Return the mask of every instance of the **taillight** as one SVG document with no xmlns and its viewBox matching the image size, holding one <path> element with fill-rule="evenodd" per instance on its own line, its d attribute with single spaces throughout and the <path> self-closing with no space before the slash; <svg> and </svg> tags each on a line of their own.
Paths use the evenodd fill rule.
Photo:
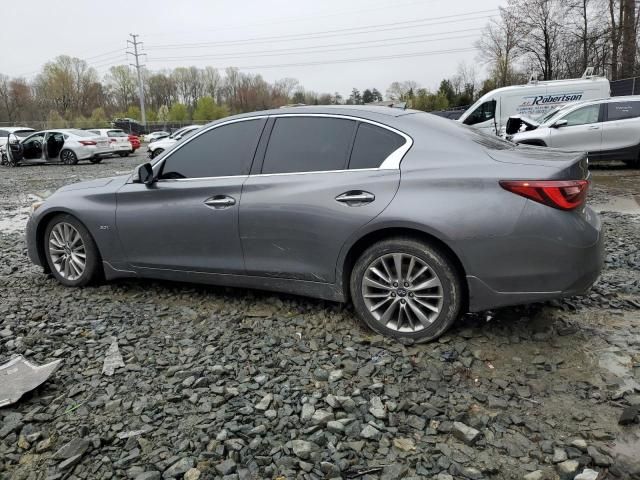
<svg viewBox="0 0 640 480">
<path fill-rule="evenodd" d="M 542 181 L 526 180 L 503 180 L 498 183 L 505 189 L 513 193 L 557 209 L 566 210 L 571 210 L 583 205 L 586 199 L 589 184 L 589 180 L 546 180 Z"/>
<path fill-rule="evenodd" d="M 85 140 L 81 140 L 78 142 L 85 146 L 94 146 L 98 144 L 94 141 Z"/>
</svg>

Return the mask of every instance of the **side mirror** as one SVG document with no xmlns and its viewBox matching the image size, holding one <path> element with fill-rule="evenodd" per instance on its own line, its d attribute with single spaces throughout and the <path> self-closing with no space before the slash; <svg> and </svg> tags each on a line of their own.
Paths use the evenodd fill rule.
<svg viewBox="0 0 640 480">
<path fill-rule="evenodd" d="M 152 185 L 156 180 L 154 174 L 153 169 L 150 163 L 145 163 L 135 168 L 133 179 L 135 183 L 142 183 L 146 185 Z"/>
<path fill-rule="evenodd" d="M 553 128 L 559 128 L 564 127 L 568 125 L 568 121 L 565 119 L 560 119 L 562 120 L 558 120 L 555 124 L 554 122 Z"/>
</svg>

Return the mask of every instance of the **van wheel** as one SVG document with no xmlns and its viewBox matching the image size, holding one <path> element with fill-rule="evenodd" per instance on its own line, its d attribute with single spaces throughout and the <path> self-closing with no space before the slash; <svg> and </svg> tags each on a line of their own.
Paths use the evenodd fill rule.
<svg viewBox="0 0 640 480">
<path fill-rule="evenodd" d="M 63 163 L 67 165 L 74 165 L 78 163 L 78 159 L 76 155 L 73 151 L 66 149 L 60 153 L 60 158 L 62 162 Z"/>
<path fill-rule="evenodd" d="M 377 332 L 390 337 L 418 342 L 428 342 L 441 336 L 459 316 L 462 306 L 462 292 L 461 281 L 452 262 L 445 255 L 432 245 L 409 238 L 398 237 L 382 241 L 368 248 L 356 262 L 351 274 L 350 289 L 355 310 L 368 326 Z"/>
</svg>

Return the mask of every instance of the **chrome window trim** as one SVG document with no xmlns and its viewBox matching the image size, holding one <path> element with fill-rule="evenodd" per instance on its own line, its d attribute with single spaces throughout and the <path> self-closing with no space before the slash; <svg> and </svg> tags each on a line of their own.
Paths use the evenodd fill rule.
<svg viewBox="0 0 640 480">
<path fill-rule="evenodd" d="M 313 113 L 290 113 L 286 114 L 280 114 L 262 115 L 240 118 L 222 122 L 203 129 L 199 132 L 191 136 L 183 143 L 176 148 L 171 150 L 164 158 L 153 166 L 154 173 L 177 151 L 181 148 L 205 133 L 216 128 L 235 123 L 267 118 L 313 117 L 345 119 L 370 124 L 388 130 L 401 136 L 405 139 L 405 143 L 389 155 L 378 168 L 373 168 L 328 170 L 322 171 L 308 171 L 292 172 L 225 176 L 211 177 L 199 177 L 184 179 L 158 179 L 158 182 L 176 182 L 219 179 L 247 177 L 281 176 L 288 175 L 301 175 L 335 173 L 370 171 L 391 170 L 398 170 L 402 159 L 414 143 L 412 137 L 405 133 L 397 129 L 375 121 L 355 116 L 335 114 Z"/>
</svg>

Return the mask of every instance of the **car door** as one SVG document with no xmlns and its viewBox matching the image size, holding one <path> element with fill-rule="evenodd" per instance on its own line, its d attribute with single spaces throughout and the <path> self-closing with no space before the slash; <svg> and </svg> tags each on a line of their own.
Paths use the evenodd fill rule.
<svg viewBox="0 0 640 480">
<path fill-rule="evenodd" d="M 551 147 L 572 149 L 589 152 L 598 152 L 601 150 L 602 138 L 602 127 L 601 104 L 592 104 L 573 110 L 557 120 L 550 128 L 550 135 L 549 139 Z"/>
<path fill-rule="evenodd" d="M 142 273 L 149 269 L 166 269 L 194 272 L 239 274 L 245 272 L 238 230 L 238 212 L 242 184 L 248 175 L 259 138 L 266 120 L 263 116 L 239 121 L 224 122 L 202 131 L 179 146 L 154 165 L 154 172 L 159 180 L 149 186 L 138 183 L 127 183 L 117 193 L 116 225 L 122 245 L 131 267 Z"/>
<path fill-rule="evenodd" d="M 606 104 L 607 109 L 604 124 L 603 122 L 602 144 L 603 156 L 607 158 L 619 160 L 636 160 L 638 157 L 638 148 L 640 144 L 640 101 L 613 101 Z"/>
<path fill-rule="evenodd" d="M 253 275 L 331 283 L 335 282 L 336 263 L 340 250 L 349 237 L 383 211 L 396 193 L 399 183 L 399 160 L 410 146 L 411 140 L 408 136 L 381 126 L 346 117 L 321 115 L 282 115 L 271 119 L 267 129 L 271 129 L 268 144 L 261 144 L 254 171 L 244 184 L 240 209 L 240 231 L 247 273 Z"/>
<path fill-rule="evenodd" d="M 43 159 L 43 155 L 45 136 L 47 132 L 37 132 L 20 142 L 21 144 L 21 152 L 20 154 L 22 158 L 21 160 L 39 160 Z"/>
</svg>

